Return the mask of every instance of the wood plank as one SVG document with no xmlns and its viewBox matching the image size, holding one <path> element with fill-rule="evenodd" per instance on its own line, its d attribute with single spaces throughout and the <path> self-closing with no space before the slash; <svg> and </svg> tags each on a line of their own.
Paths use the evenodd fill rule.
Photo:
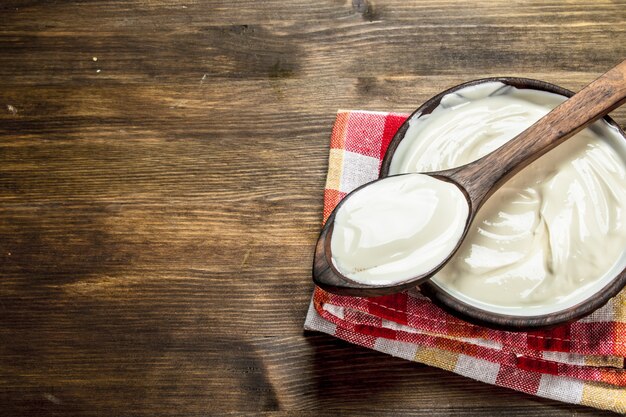
<svg viewBox="0 0 626 417">
<path fill-rule="evenodd" d="M 161 332 L 137 331 L 124 338 L 115 337 L 108 328 L 94 328 L 86 319 L 82 334 L 61 331 L 55 334 L 47 334 L 49 343 L 27 350 L 34 357 L 46 358 L 42 363 L 24 359 L 23 350 L 18 349 L 5 353 L 5 357 L 15 360 L 10 367 L 9 374 L 19 375 L 20 384 L 13 390 L 24 400 L 16 409 L 32 409 L 33 405 L 50 410 L 71 409 L 86 415 L 96 415 L 98 411 L 92 409 L 93 393 L 98 393 L 99 406 L 114 414 L 139 413 L 157 404 L 161 411 L 176 410 L 177 414 L 221 413 L 234 410 L 253 412 L 272 409 L 371 412 L 372 404 L 393 404 L 393 411 L 381 409 L 378 413 L 408 415 L 490 415 L 506 408 L 513 416 L 530 416 L 576 412 L 580 415 L 608 415 L 612 414 L 554 402 L 511 391 L 482 384 L 468 384 L 466 379 L 441 370 L 405 361 L 362 348 L 322 335 L 309 335 L 305 337 L 253 338 L 232 338 L 219 341 L 204 334 L 173 330 Z M 149 351 L 154 359 L 148 369 L 137 362 Z M 26 366 L 39 370 L 26 375 L 18 374 Z M 101 348 L 95 351 L 92 344 L 97 341 Z M 131 392 L 125 388 L 130 384 L 135 387 Z M 483 395 L 489 395 L 489 401 L 485 403 Z M 367 391 L 367 402 L 361 395 Z M 41 387 L 41 391 L 33 390 L 33 386 Z"/>
<path fill-rule="evenodd" d="M 537 2 L 513 12 L 506 1 L 478 3 L 430 2 L 416 4 L 395 2 L 378 6 L 367 2 L 323 2 L 313 7 L 308 2 L 251 4 L 234 12 L 222 3 L 191 3 L 184 8 L 183 4 L 137 1 L 127 3 L 67 2 L 47 12 L 45 20 L 36 20 L 44 5 L 16 2 L 5 9 L 13 29 L 0 31 L 0 76 L 34 83 L 65 82 L 69 79 L 84 82 L 100 79 L 170 83 L 203 77 L 258 78 L 306 77 L 356 73 L 360 76 L 462 74 L 469 68 L 500 72 L 544 70 L 588 71 L 613 66 L 626 52 L 626 44 L 613 40 L 626 37 L 626 28 L 620 23 L 626 16 L 622 2 L 601 2 L 590 4 L 546 4 Z M 26 56 L 18 74 L 10 63 Z M 168 16 L 156 23 L 158 15 Z M 584 37 L 586 42 L 577 42 L 578 37 Z"/>
</svg>

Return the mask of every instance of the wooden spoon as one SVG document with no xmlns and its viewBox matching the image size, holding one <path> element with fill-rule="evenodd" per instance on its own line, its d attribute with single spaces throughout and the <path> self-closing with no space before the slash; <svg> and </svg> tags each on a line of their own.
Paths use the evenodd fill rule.
<svg viewBox="0 0 626 417">
<path fill-rule="evenodd" d="M 626 102 L 626 59 L 553 110 L 534 124 L 501 147 L 489 154 L 471 163 L 455 168 L 425 174 L 456 184 L 466 196 L 469 206 L 469 213 L 462 236 L 447 258 L 428 272 L 393 284 L 381 285 L 372 285 L 354 281 L 340 273 L 332 263 L 331 243 L 335 213 L 355 192 L 385 178 L 380 179 L 360 187 L 345 197 L 330 216 L 320 234 L 316 247 L 313 268 L 313 280 L 319 286 L 333 293 L 362 296 L 374 296 L 394 293 L 416 285 L 430 278 L 439 271 L 458 249 L 466 235 L 470 225 L 480 207 L 498 188 L 519 171 L 590 124 Z"/>
</svg>

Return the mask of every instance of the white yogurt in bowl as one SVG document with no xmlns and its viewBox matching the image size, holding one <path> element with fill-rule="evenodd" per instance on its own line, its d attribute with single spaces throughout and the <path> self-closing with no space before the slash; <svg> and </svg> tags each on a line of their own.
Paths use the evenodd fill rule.
<svg viewBox="0 0 626 417">
<path fill-rule="evenodd" d="M 457 253 L 431 281 L 441 290 L 467 304 L 492 313 L 516 316 L 539 316 L 557 312 L 576 306 L 607 286 L 626 265 L 626 142 L 619 131 L 604 120 L 600 120 L 526 167 L 494 193 L 479 211 Z M 539 90 L 519 89 L 496 81 L 463 88 L 445 96 L 430 114 L 414 115 L 402 140 L 398 145 L 389 166 L 389 175 L 414 172 L 428 172 L 457 167 L 480 158 L 510 140 L 563 101 L 565 97 Z"/>
</svg>

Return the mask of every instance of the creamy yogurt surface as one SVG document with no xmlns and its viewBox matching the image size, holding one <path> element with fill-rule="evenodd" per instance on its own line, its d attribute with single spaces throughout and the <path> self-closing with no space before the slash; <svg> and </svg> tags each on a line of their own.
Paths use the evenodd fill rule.
<svg viewBox="0 0 626 417">
<path fill-rule="evenodd" d="M 626 181 L 625 144 L 617 129 L 600 120 L 526 167 L 495 193 L 478 212 L 459 251 L 432 280 L 440 287 L 461 300 L 488 310 L 505 314 L 528 315 L 544 314 L 573 306 L 604 287 L 626 264 L 624 249 L 626 245 Z M 414 115 L 405 137 L 398 147 L 390 166 L 390 174 L 444 170 L 474 161 L 502 145 L 536 121 L 565 99 L 561 96 L 536 90 L 520 89 L 493 82 L 463 89 L 444 97 L 440 104 L 430 115 Z"/>
<path fill-rule="evenodd" d="M 387 177 L 353 193 L 338 210 L 335 216 L 331 240 L 332 262 L 342 274 L 358 282 L 382 285 L 395 283 L 429 272 L 447 258 L 456 246 L 463 233 L 469 214 L 469 206 L 463 193 L 456 185 L 421 174 Z"/>
</svg>

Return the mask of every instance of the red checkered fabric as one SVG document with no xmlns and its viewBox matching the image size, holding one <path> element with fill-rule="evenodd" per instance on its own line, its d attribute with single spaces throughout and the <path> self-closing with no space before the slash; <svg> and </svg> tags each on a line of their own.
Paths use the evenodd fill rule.
<svg viewBox="0 0 626 417">
<path fill-rule="evenodd" d="M 470 324 L 451 316 L 434 305 L 415 289 L 388 296 L 369 298 L 338 296 L 316 288 L 304 328 L 325 332 L 350 342 L 403 358 L 436 366 L 481 381 L 552 399 L 626 413 L 626 371 L 623 366 L 626 353 L 626 291 L 622 292 L 605 306 L 582 320 L 550 330 L 529 332 L 510 332 L 494 330 Z M 324 193 L 324 222 L 343 197 L 355 188 L 378 177 L 381 162 L 390 140 L 407 116 L 403 114 L 357 111 L 339 111 L 331 136 L 328 178 Z"/>
</svg>

